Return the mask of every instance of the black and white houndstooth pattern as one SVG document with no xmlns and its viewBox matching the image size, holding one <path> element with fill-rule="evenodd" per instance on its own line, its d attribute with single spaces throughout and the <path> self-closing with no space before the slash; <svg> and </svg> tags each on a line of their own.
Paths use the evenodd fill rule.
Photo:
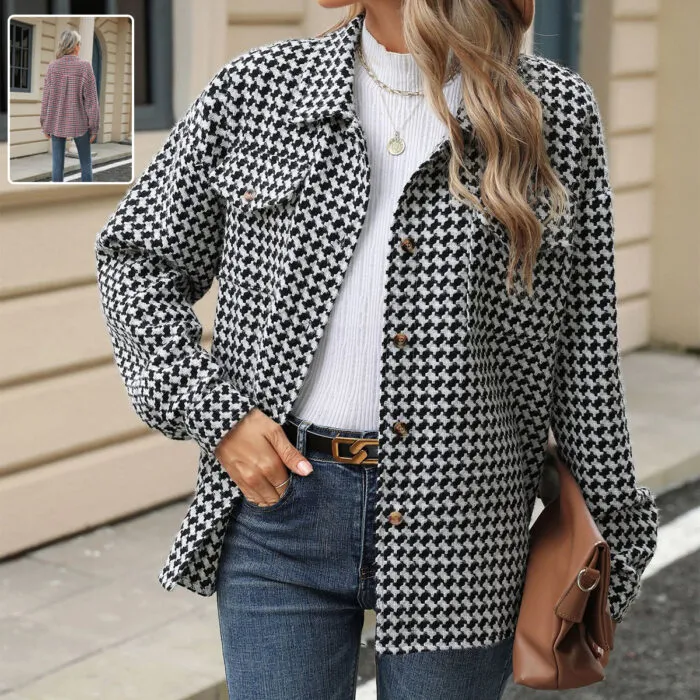
<svg viewBox="0 0 700 700">
<path fill-rule="evenodd" d="M 380 423 L 380 474 L 376 518 L 377 574 L 376 649 L 381 654 L 490 645 L 514 633 L 528 549 L 528 529 L 550 426 L 612 551 L 611 612 L 618 622 L 640 591 L 640 576 L 655 551 L 658 514 L 653 494 L 635 481 L 618 349 L 611 190 L 600 113 L 590 86 L 573 71 L 541 56 L 521 55 L 518 72 L 543 105 L 550 160 L 572 194 L 572 207 L 564 220 L 546 227 L 535 269 L 535 294 L 505 294 L 508 236 L 502 225 L 452 198 L 447 187 L 448 140 L 441 143 L 410 178 L 397 204 L 387 265 Z M 370 182 L 363 132 L 353 109 L 353 61 L 364 15 L 322 38 L 281 40 L 240 54 L 218 72 L 188 110 L 98 234 L 96 248 L 98 284 L 115 358 L 136 412 L 148 425 L 177 440 L 194 439 L 201 446 L 196 494 L 158 579 L 168 591 L 178 584 L 207 597 L 215 592 L 217 565 L 227 520 L 243 496 L 212 452 L 225 433 L 255 405 L 281 424 L 289 413 L 326 324 L 366 215 Z M 219 292 L 211 354 L 200 347 L 201 326 L 191 307 L 209 288 L 217 276 Z M 469 145 L 464 183 L 477 195 L 483 159 L 471 139 L 471 126 L 462 105 L 459 113 Z M 386 516 L 396 508 L 405 515 L 401 527 L 390 525 Z M 402 438 L 391 429 L 396 420 L 407 422 L 409 434 Z M 409 335 L 405 348 L 391 342 L 398 330 Z M 413 255 L 399 244 L 406 235 L 416 240 Z M 250 202 L 241 196 L 249 186 L 258 193 Z"/>
</svg>

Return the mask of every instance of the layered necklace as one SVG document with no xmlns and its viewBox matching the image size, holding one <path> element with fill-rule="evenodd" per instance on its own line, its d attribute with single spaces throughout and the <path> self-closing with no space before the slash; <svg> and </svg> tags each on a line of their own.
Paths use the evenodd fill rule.
<svg viewBox="0 0 700 700">
<path fill-rule="evenodd" d="M 369 66 L 364 53 L 361 42 L 358 42 L 356 52 L 358 59 L 372 80 L 381 88 L 380 97 L 386 113 L 394 128 L 394 132 L 387 142 L 387 150 L 392 155 L 401 155 L 405 150 L 405 141 L 401 134 L 401 130 L 413 115 L 422 102 L 418 101 L 416 105 L 411 111 L 400 127 L 397 127 L 395 122 L 385 101 L 384 91 L 398 95 L 416 97 L 421 97 L 425 94 L 422 90 L 416 91 L 411 91 L 394 88 L 381 81 L 374 71 Z M 458 73 L 460 69 L 460 62 L 455 62 L 445 82 L 445 84 L 451 81 Z"/>
</svg>

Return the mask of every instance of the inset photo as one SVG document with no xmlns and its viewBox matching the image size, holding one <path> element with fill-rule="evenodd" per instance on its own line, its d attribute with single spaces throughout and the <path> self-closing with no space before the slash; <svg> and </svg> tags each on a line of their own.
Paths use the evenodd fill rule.
<svg viewBox="0 0 700 700">
<path fill-rule="evenodd" d="M 11 183 L 131 183 L 134 177 L 133 164 L 133 18 L 129 15 L 9 15 L 7 28 L 8 38 L 8 178 Z"/>
</svg>

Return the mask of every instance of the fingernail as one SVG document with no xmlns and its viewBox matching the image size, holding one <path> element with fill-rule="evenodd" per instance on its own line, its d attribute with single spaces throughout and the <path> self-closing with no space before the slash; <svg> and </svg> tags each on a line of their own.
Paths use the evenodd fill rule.
<svg viewBox="0 0 700 700">
<path fill-rule="evenodd" d="M 301 474 L 307 475 L 311 473 L 313 469 L 310 463 L 305 460 L 303 460 L 298 463 L 298 469 L 303 473 Z"/>
</svg>

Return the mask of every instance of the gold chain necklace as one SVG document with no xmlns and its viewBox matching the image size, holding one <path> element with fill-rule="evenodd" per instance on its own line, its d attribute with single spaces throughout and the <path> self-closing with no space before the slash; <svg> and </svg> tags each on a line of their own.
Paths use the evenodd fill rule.
<svg viewBox="0 0 700 700">
<path fill-rule="evenodd" d="M 356 52 L 359 60 L 372 80 L 383 90 L 397 95 L 408 96 L 424 96 L 424 91 L 407 91 L 392 87 L 381 81 L 374 71 L 370 67 L 367 62 L 361 43 L 358 43 Z M 400 134 L 400 130 L 394 124 L 394 133 L 387 143 L 387 149 L 390 154 L 395 155 L 399 155 L 405 151 L 405 142 Z M 444 84 L 449 82 L 456 76 L 460 69 L 460 63 L 456 62 L 450 72 Z M 382 101 L 388 114 L 388 109 L 382 95 Z M 401 126 L 402 129 L 408 119 L 408 117 Z M 409 119 L 416 110 L 415 109 L 409 115 Z"/>
</svg>

